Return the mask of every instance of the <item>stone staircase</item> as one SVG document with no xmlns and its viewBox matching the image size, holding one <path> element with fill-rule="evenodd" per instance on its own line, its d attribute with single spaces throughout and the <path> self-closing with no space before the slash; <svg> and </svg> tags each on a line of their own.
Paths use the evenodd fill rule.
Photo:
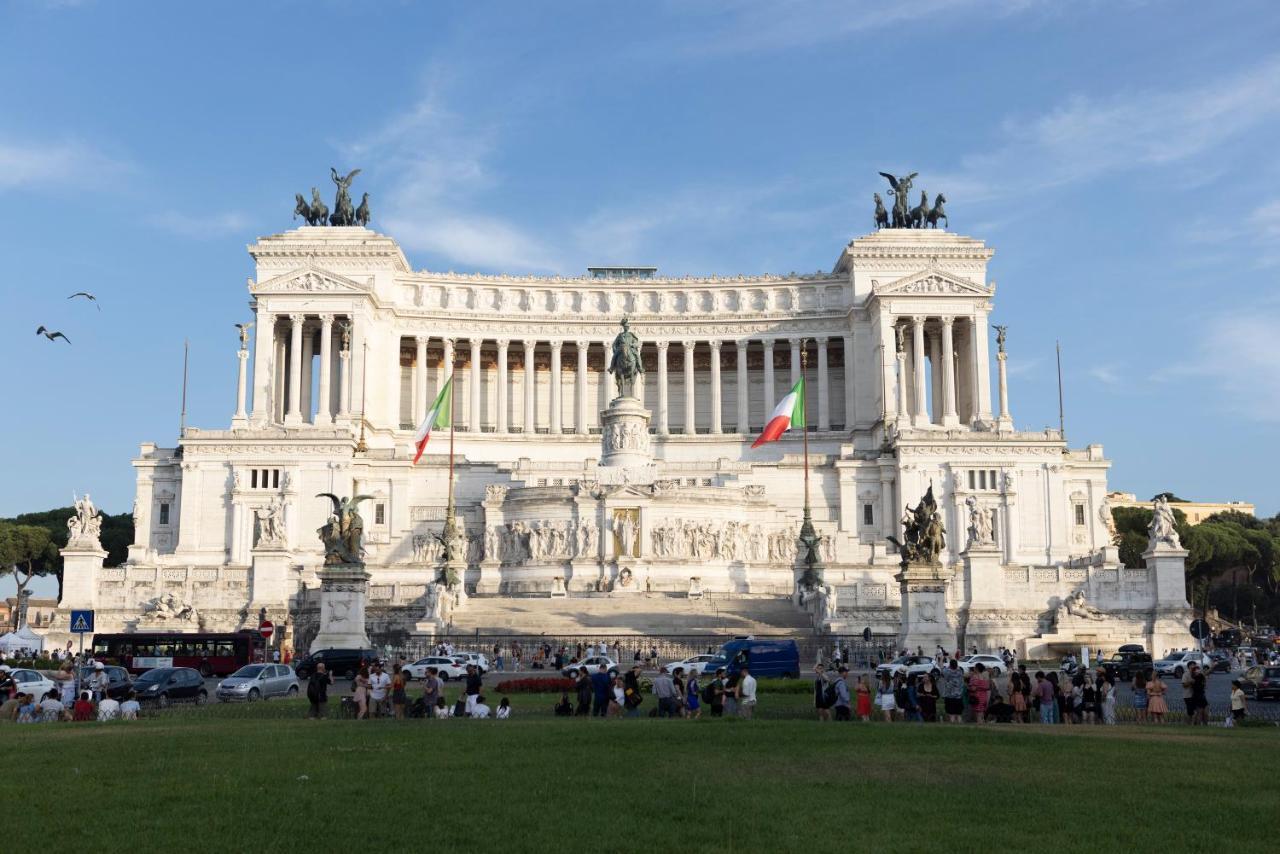
<svg viewBox="0 0 1280 854">
<path fill-rule="evenodd" d="M 711 634 L 720 636 L 753 634 L 805 636 L 813 633 L 809 616 L 785 597 L 747 597 L 690 599 L 683 595 L 655 593 L 638 593 L 625 595 L 590 594 L 551 598 L 497 597 L 473 597 L 454 615 L 453 634 L 545 634 L 549 636 L 641 636 Z"/>
</svg>

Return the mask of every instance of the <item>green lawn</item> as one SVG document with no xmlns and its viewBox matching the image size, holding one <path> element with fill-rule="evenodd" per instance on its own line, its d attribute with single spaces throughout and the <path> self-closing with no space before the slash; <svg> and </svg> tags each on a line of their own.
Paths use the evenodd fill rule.
<svg viewBox="0 0 1280 854">
<path fill-rule="evenodd" d="M 563 720 L 548 716 L 552 698 L 515 695 L 512 721 L 306 721 L 303 701 L 180 709 L 141 722 L 6 726 L 0 732 L 7 769 L 3 800 L 7 816 L 6 851 L 121 850 L 158 851 L 344 850 L 543 851 L 966 851 L 1037 850 L 1036 840 L 1054 834 L 1041 848 L 1054 851 L 1272 850 L 1277 828 L 1279 732 L 1273 728 L 947 726 L 817 723 L 801 716 L 807 696 L 762 695 L 766 716 L 756 721 Z M 67 820 L 69 810 L 93 820 Z"/>
</svg>

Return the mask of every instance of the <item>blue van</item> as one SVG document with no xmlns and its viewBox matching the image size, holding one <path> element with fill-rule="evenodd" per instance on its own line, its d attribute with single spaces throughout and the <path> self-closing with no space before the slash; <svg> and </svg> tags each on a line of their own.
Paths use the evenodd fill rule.
<svg viewBox="0 0 1280 854">
<path fill-rule="evenodd" d="M 747 664 L 752 675 L 756 677 L 771 677 L 798 678 L 800 673 L 798 648 L 795 640 L 762 640 L 751 638 L 741 638 L 725 643 L 714 659 L 708 662 L 704 672 L 710 675 L 723 666 L 730 676 L 738 672 L 743 663 Z"/>
</svg>

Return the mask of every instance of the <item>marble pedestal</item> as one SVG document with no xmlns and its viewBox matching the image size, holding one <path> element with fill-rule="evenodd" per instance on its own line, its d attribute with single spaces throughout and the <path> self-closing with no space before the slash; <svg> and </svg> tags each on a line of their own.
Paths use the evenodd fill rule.
<svg viewBox="0 0 1280 854">
<path fill-rule="evenodd" d="M 602 430 L 601 434 L 602 454 L 596 473 L 596 480 L 602 485 L 617 485 L 626 484 L 643 485 L 653 483 L 656 473 L 652 458 L 652 451 L 648 426 L 652 415 L 637 398 L 617 396 L 601 414 Z"/>
<path fill-rule="evenodd" d="M 65 611 L 96 608 L 99 579 L 107 552 L 96 543 L 78 542 L 74 541 L 60 552 L 63 558 L 63 576 L 62 595 L 58 606 L 60 611 Z"/>
<path fill-rule="evenodd" d="M 1002 553 L 994 543 L 988 544 L 973 544 L 961 555 L 965 568 L 965 592 L 971 611 L 982 609 L 1000 607 L 1001 603 L 999 599 L 1003 586 L 1001 571 Z"/>
<path fill-rule="evenodd" d="M 1174 547 L 1166 543 L 1158 543 L 1148 547 L 1142 556 L 1155 581 L 1157 610 L 1177 609 L 1182 610 L 1190 608 L 1186 595 L 1185 561 L 1189 551 Z"/>
<path fill-rule="evenodd" d="M 330 648 L 366 648 L 370 644 L 366 629 L 365 620 L 369 575 L 362 564 L 338 564 L 325 566 L 319 573 L 321 580 L 321 597 L 320 630 L 311 643 L 311 650 Z"/>
<path fill-rule="evenodd" d="M 242 627 L 248 629 L 256 629 L 259 624 L 258 620 L 262 610 L 266 608 L 267 618 L 274 620 L 282 620 L 288 615 L 288 569 L 291 562 L 291 554 L 283 547 L 264 546 L 253 549 L 252 561 L 251 596 Z"/>
<path fill-rule="evenodd" d="M 894 578 L 900 584 L 901 612 L 898 646 L 910 650 L 918 647 L 930 652 L 939 645 L 948 650 L 955 648 L 956 634 L 949 618 L 946 606 L 946 585 L 951 573 L 941 565 L 900 563 L 900 571 Z"/>
</svg>

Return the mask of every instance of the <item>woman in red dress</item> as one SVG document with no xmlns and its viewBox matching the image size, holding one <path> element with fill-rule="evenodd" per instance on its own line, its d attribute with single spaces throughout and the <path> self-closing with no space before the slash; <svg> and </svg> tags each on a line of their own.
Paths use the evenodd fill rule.
<svg viewBox="0 0 1280 854">
<path fill-rule="evenodd" d="M 872 706 L 871 690 L 865 675 L 859 677 L 856 689 L 856 714 L 860 721 L 870 721 Z"/>
</svg>

